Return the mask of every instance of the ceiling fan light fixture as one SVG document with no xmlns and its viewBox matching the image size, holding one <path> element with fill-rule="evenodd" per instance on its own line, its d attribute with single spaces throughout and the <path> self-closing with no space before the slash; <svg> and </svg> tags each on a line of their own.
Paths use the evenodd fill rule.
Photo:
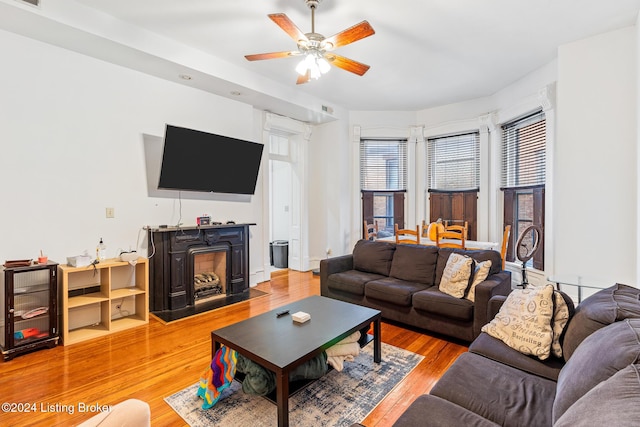
<svg viewBox="0 0 640 427">
<path fill-rule="evenodd" d="M 322 55 L 319 51 L 313 50 L 307 52 L 305 56 L 298 64 L 295 69 L 299 75 L 304 76 L 309 73 L 310 78 L 316 80 L 320 78 L 322 74 L 327 73 L 330 69 L 330 64 Z"/>
<path fill-rule="evenodd" d="M 320 57 L 317 61 L 319 68 L 320 72 L 323 74 L 327 73 L 331 68 L 329 63 L 324 57 Z"/>
<path fill-rule="evenodd" d="M 302 59 L 298 64 L 295 69 L 298 74 L 302 76 L 303 76 L 306 74 L 308 66 L 307 68 L 307 65 L 306 58 L 304 59 Z"/>
</svg>

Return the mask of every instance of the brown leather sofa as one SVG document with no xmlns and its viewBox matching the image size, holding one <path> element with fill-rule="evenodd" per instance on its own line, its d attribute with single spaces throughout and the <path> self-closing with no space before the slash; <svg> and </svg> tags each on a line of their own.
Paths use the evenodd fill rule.
<svg viewBox="0 0 640 427">
<path fill-rule="evenodd" d="M 499 252 L 488 250 L 464 250 L 421 245 L 406 245 L 387 242 L 361 240 L 356 243 L 352 254 L 322 260 L 320 264 L 321 295 L 380 310 L 383 318 L 460 339 L 469 342 L 478 336 L 483 325 L 487 323 L 487 306 L 491 297 L 498 295 L 507 295 L 511 290 L 511 272 L 501 270 L 502 263 Z M 474 302 L 464 298 L 457 298 L 440 291 L 438 287 L 449 256 L 454 252 L 468 255 L 478 262 L 491 260 L 492 264 L 487 278 L 476 286 Z"/>
</svg>

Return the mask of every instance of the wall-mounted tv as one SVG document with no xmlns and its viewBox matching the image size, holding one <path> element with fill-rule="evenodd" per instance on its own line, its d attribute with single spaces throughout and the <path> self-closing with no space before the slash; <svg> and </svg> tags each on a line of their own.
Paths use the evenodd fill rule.
<svg viewBox="0 0 640 427">
<path fill-rule="evenodd" d="M 257 143 L 190 129 L 170 125 L 166 125 L 163 154 L 158 189 L 165 189 L 236 194 L 254 194 L 264 145 Z"/>
</svg>

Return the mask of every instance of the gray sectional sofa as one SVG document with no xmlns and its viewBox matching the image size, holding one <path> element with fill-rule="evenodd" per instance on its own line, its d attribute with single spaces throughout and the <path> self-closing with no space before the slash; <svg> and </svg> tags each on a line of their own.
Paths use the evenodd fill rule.
<svg viewBox="0 0 640 427">
<path fill-rule="evenodd" d="M 487 309 L 490 298 L 497 295 L 507 295 L 511 290 L 511 273 L 501 270 L 501 258 L 499 252 L 486 250 L 463 251 L 463 250 L 421 245 L 407 245 L 384 242 L 362 240 L 356 243 L 352 254 L 322 260 L 320 264 L 321 295 L 381 310 L 384 319 L 439 333 L 469 342 L 478 336 L 483 325 L 487 323 Z M 457 298 L 440 291 L 439 286 L 448 258 L 454 252 L 467 255 L 479 262 L 491 260 L 492 264 L 487 278 L 476 286 L 473 301 L 466 298 Z"/>
<path fill-rule="evenodd" d="M 445 373 L 429 393 L 417 398 L 395 423 L 394 427 L 433 426 L 534 426 L 539 427 L 612 426 L 619 427 L 640 425 L 640 289 L 624 285 L 615 285 L 593 295 L 578 305 L 564 330 L 561 340 L 563 354 L 561 358 L 551 357 L 543 362 L 531 356 L 525 356 L 484 332 L 471 344 L 468 352 L 461 355 Z M 499 305 L 499 296 L 490 305 L 490 317 Z"/>
</svg>

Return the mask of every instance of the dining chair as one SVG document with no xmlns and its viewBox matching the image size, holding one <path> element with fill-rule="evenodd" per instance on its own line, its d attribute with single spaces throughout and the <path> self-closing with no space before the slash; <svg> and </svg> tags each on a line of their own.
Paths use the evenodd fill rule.
<svg viewBox="0 0 640 427">
<path fill-rule="evenodd" d="M 366 240 L 376 240 L 378 235 L 378 226 L 377 222 L 373 221 L 375 222 L 372 224 L 367 224 L 366 219 L 364 222 L 364 231 L 363 238 Z"/>
<path fill-rule="evenodd" d="M 510 237 L 511 225 L 506 225 L 504 230 L 502 244 L 501 248 L 502 270 L 505 270 L 506 255 L 509 239 Z"/>
<path fill-rule="evenodd" d="M 413 244 L 420 244 L 420 225 L 417 225 L 415 230 L 409 229 L 399 229 L 398 224 L 394 224 L 395 235 L 396 243 Z"/>
<path fill-rule="evenodd" d="M 448 225 L 448 221 L 446 222 L 445 223 L 445 231 L 450 232 L 456 232 L 464 235 L 465 240 L 468 239 L 468 222 L 464 221 L 463 225 Z"/>
<path fill-rule="evenodd" d="M 464 233 L 457 232 L 453 231 L 440 231 L 439 228 L 436 232 L 436 246 L 440 248 L 453 248 L 466 249 L 466 243 L 465 245 L 466 238 Z"/>
</svg>

